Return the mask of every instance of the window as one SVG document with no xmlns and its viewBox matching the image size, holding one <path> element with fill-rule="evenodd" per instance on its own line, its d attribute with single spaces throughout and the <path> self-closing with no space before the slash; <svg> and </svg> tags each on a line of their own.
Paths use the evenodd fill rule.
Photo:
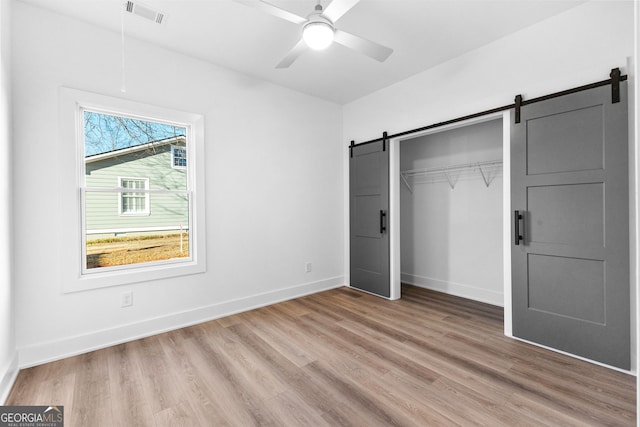
<svg viewBox="0 0 640 427">
<path fill-rule="evenodd" d="M 68 223 L 60 225 L 69 237 L 77 236 L 76 250 L 63 252 L 64 263 L 70 267 L 64 290 L 70 292 L 196 273 L 205 271 L 204 221 L 196 221 L 204 216 L 204 149 L 202 116 L 64 88 L 61 92 L 61 138 L 76 138 L 77 156 L 65 156 L 64 163 L 76 157 L 75 177 L 68 173 L 69 182 L 75 181 L 78 217 L 69 208 Z"/>
<path fill-rule="evenodd" d="M 149 215 L 149 193 L 143 192 L 127 192 L 123 191 L 120 195 L 120 213 L 123 215 Z M 148 190 L 148 186 L 149 180 L 145 178 L 119 178 L 120 183 L 119 186 L 123 189 Z"/>
<path fill-rule="evenodd" d="M 179 262 L 191 259 L 189 247 L 190 195 L 185 163 L 182 170 L 176 170 L 169 166 L 169 160 L 175 157 L 174 142 L 186 142 L 187 128 L 176 124 L 159 122 L 118 113 L 113 113 L 85 107 L 81 109 L 83 119 L 84 165 L 84 195 L 82 207 L 84 223 L 84 273 L 117 268 L 121 269 L 137 265 L 165 262 Z M 144 173 L 144 178 L 134 175 Z"/>
<path fill-rule="evenodd" d="M 185 147 L 176 146 L 172 146 L 171 149 L 172 154 L 172 158 L 171 163 L 173 168 L 186 168 L 187 164 L 187 160 L 186 149 Z"/>
</svg>

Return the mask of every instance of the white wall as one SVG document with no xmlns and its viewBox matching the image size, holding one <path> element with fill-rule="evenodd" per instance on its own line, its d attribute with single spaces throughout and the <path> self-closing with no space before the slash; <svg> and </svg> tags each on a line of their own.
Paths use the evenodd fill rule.
<svg viewBox="0 0 640 427">
<path fill-rule="evenodd" d="M 393 85 L 345 105 L 343 119 L 345 140 L 354 139 L 356 143 L 382 136 L 383 130 L 391 134 L 513 103 L 515 95 L 521 94 L 528 99 L 584 84 L 607 79 L 611 68 L 621 67 L 626 75 L 626 58 L 633 55 L 633 1 L 592 1 L 468 53 Z"/>
<path fill-rule="evenodd" d="M 418 178 L 410 181 L 412 192 L 404 185 L 400 185 L 401 262 L 402 282 L 424 287 L 497 305 L 503 305 L 502 197 L 502 170 L 486 169 L 487 178 L 492 179 L 487 187 L 479 171 L 457 175 L 453 172 L 450 178 L 459 180 L 452 189 L 446 179 L 426 180 Z M 400 170 L 410 170 L 449 166 L 502 159 L 502 120 L 485 122 L 400 142 Z"/>
<path fill-rule="evenodd" d="M 15 350 L 14 327 L 14 319 L 15 315 L 13 302 L 14 296 L 14 290 L 11 269 L 11 229 L 11 154 L 12 150 L 11 119 L 10 32 L 11 27 L 10 23 L 11 1 L 0 1 L 0 151 L 4 153 L 0 161 L 0 224 L 3 224 L 0 242 L 0 406 L 4 403 L 17 371 L 17 360 Z"/>
<path fill-rule="evenodd" d="M 627 75 L 627 58 L 634 56 L 634 2 L 628 1 L 591 1 L 440 65 L 343 106 L 343 119 L 344 139 L 359 142 L 380 137 L 384 131 L 392 134 L 514 103 L 514 95 L 521 94 L 527 99 L 606 79 L 611 68 L 618 67 Z M 632 332 L 632 349 L 636 347 L 636 329 L 633 321 Z M 506 312 L 505 325 L 511 324 Z M 631 311 L 635 313 L 636 308 L 633 302 Z M 632 362 L 632 371 L 637 368 Z M 347 155 L 346 145 L 342 148 Z"/>
<path fill-rule="evenodd" d="M 22 367 L 101 346 L 344 284 L 343 247 L 343 184 L 341 126 L 341 107 L 129 38 L 126 50 L 127 94 L 120 93 L 120 35 L 18 2 L 14 5 L 13 26 L 14 111 L 15 247 L 16 312 L 16 338 Z M 56 253 L 64 254 L 80 243 L 66 238 L 65 232 L 55 225 L 79 208 L 58 203 L 71 190 L 62 169 L 74 152 L 74 141 L 58 140 L 58 87 L 64 86 L 205 115 L 207 273 L 84 292 L 63 294 Z M 133 290 L 133 308 L 119 308 L 120 293 L 127 288 Z M 304 262 L 313 262 L 313 272 L 305 273 Z"/>
</svg>

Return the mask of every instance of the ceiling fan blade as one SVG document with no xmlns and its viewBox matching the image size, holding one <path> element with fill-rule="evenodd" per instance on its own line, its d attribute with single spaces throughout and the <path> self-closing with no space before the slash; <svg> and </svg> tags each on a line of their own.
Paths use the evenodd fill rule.
<svg viewBox="0 0 640 427">
<path fill-rule="evenodd" d="M 334 41 L 345 46 L 368 56 L 380 62 L 383 62 L 393 53 L 393 49 L 387 47 L 344 31 L 339 30 L 335 30 L 334 37 Z"/>
<path fill-rule="evenodd" d="M 333 0 L 327 7 L 322 14 L 325 17 L 334 23 L 339 19 L 354 6 L 361 0 Z"/>
<path fill-rule="evenodd" d="M 277 65 L 276 68 L 280 69 L 289 67 L 307 48 L 307 46 L 304 40 L 300 38 L 300 40 L 289 52 Z"/>
<path fill-rule="evenodd" d="M 307 22 L 307 19 L 299 16 L 286 10 L 280 8 L 276 6 L 265 1 L 259 0 L 260 1 L 252 0 L 234 0 L 237 2 L 253 8 L 258 9 L 273 16 L 283 19 L 296 24 L 301 24 Z"/>
</svg>

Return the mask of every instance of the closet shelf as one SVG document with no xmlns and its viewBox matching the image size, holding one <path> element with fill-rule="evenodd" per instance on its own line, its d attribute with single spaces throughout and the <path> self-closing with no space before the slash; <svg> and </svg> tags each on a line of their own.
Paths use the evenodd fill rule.
<svg viewBox="0 0 640 427">
<path fill-rule="evenodd" d="M 417 169 L 401 171 L 400 174 L 403 181 L 411 193 L 413 193 L 413 189 L 412 185 L 425 183 L 440 182 L 448 182 L 449 186 L 453 189 L 461 176 L 471 176 L 476 175 L 481 177 L 488 188 L 494 178 L 502 171 L 502 160 L 493 160 L 491 161 L 485 161 L 454 165 L 440 167 Z"/>
</svg>

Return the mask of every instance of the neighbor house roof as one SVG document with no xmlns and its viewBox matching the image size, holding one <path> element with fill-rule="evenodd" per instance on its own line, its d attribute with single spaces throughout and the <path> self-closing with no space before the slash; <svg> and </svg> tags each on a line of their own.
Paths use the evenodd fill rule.
<svg viewBox="0 0 640 427">
<path fill-rule="evenodd" d="M 178 136 L 165 139 L 129 147 L 122 148 L 106 152 L 85 157 L 85 163 L 90 163 L 122 155 L 129 154 L 163 146 L 170 144 L 181 143 L 185 142 L 185 136 Z"/>
</svg>

